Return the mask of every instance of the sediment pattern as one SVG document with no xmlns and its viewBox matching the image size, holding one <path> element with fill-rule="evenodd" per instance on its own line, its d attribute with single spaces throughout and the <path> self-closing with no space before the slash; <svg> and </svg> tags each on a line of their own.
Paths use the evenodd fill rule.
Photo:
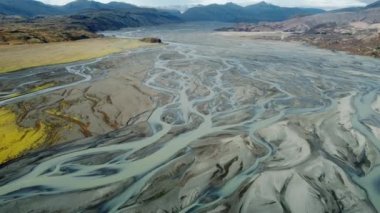
<svg viewBox="0 0 380 213">
<path fill-rule="evenodd" d="M 135 67 L 139 67 L 139 60 L 153 61 L 143 69 L 148 71 L 144 81 L 145 86 L 157 94 L 151 96 L 156 106 L 144 119 L 138 119 L 133 122 L 111 119 L 112 112 L 103 117 L 104 123 L 110 127 L 105 133 L 40 150 L 33 151 L 3 166 L 0 171 L 0 210 L 5 211 L 57 211 L 150 212 L 377 212 L 379 208 L 379 169 L 380 127 L 379 60 L 339 54 L 293 44 L 228 40 L 215 36 L 209 44 L 177 42 L 158 48 L 142 50 L 134 53 Z M 88 101 L 89 109 L 99 117 L 107 104 L 114 106 L 122 90 L 113 87 L 115 98 L 99 97 L 100 91 L 92 91 L 88 84 L 79 95 Z M 65 119 L 64 115 L 50 110 L 54 116 Z M 87 129 L 97 121 L 82 124 Z M 106 77 L 98 82 L 107 82 Z"/>
</svg>

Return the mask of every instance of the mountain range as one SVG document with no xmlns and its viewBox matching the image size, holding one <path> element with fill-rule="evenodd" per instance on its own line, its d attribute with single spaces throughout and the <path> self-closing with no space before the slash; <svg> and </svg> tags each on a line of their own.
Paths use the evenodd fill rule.
<svg viewBox="0 0 380 213">
<path fill-rule="evenodd" d="M 336 29 L 338 27 L 344 28 L 351 27 L 351 24 L 356 22 L 359 23 L 366 23 L 369 25 L 376 24 L 380 23 L 380 1 L 378 1 L 365 7 L 349 8 L 312 15 L 307 16 L 303 17 L 298 17 L 278 22 L 271 22 L 255 24 L 244 24 L 230 28 L 220 29 L 223 31 L 251 31 L 255 32 L 266 31 L 277 31 L 292 32 L 300 34 L 320 32 L 322 28 L 323 29 L 330 28 Z M 376 28 L 379 28 L 380 33 L 380 28 L 375 25 L 373 29 L 377 34 Z M 319 34 L 325 34 L 324 32 Z"/>
<path fill-rule="evenodd" d="M 0 13 L 6 15 L 17 15 L 27 17 L 31 16 L 44 15 L 53 15 L 60 14 L 61 12 L 59 7 L 44 4 L 38 1 L 30 0 L 1 0 L 0 3 Z"/>
<path fill-rule="evenodd" d="M 140 8 L 131 4 L 124 3 L 118 2 L 112 2 L 105 4 L 99 2 L 87 0 L 78 0 L 74 1 L 62 6 L 57 6 L 45 4 L 41 2 L 34 0 L 0 0 L 0 13 L 8 15 L 17 15 L 25 17 L 28 17 L 44 15 L 65 15 L 74 14 L 86 10 L 102 10 L 106 9 L 113 10 L 135 10 Z"/>
<path fill-rule="evenodd" d="M 367 9 L 374 8 L 379 8 L 380 6 L 380 1 L 377 1 L 373 3 L 368 5 L 369 6 L 364 7 Z"/>
<path fill-rule="evenodd" d="M 264 2 L 260 2 L 260 3 L 244 7 L 233 3 L 229 3 L 222 5 L 217 4 L 213 4 L 205 6 L 199 6 L 188 9 L 182 16 L 183 19 L 187 21 L 211 21 L 234 22 L 249 22 L 272 21 L 280 21 L 288 19 L 293 17 L 300 16 L 311 15 L 325 12 L 324 10 L 312 8 L 293 8 L 281 7 Z"/>
<path fill-rule="evenodd" d="M 62 6 L 56 6 L 44 4 L 38 1 L 32 0 L 0 0 L 0 13 L 7 15 L 16 15 L 25 17 L 29 17 L 45 15 L 70 15 L 79 13 L 84 11 L 115 10 L 120 11 L 124 10 L 132 13 L 150 10 L 150 11 L 154 10 L 159 13 L 169 13 L 185 21 L 211 21 L 234 22 L 247 22 L 270 21 L 279 21 L 298 16 L 310 15 L 324 12 L 323 10 L 311 8 L 289 8 L 277 6 L 263 2 L 245 7 L 231 3 L 223 4 L 225 5 L 214 4 L 203 6 L 197 6 L 189 9 L 182 13 L 178 11 L 172 10 L 145 8 L 141 8 L 131 4 L 116 2 L 111 2 L 106 4 L 89 0 L 77 0 Z"/>
</svg>

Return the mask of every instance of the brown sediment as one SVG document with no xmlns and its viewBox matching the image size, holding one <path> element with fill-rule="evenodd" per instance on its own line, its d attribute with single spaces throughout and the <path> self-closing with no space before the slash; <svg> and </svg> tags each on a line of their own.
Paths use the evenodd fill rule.
<svg viewBox="0 0 380 213">
<path fill-rule="evenodd" d="M 57 111 L 53 110 L 48 110 L 47 113 L 53 116 L 60 118 L 69 122 L 69 123 L 73 123 L 79 126 L 80 128 L 80 130 L 84 137 L 88 137 L 92 136 L 92 134 L 89 130 L 89 125 L 88 123 L 86 124 L 79 120 L 79 119 L 69 116 L 70 115 L 65 115 Z"/>
<path fill-rule="evenodd" d="M 20 109 L 19 115 L 17 119 L 18 124 L 19 123 L 23 121 L 21 120 L 24 120 L 27 116 L 30 111 L 30 110 L 25 102 L 22 102 L 18 104 Z"/>
<path fill-rule="evenodd" d="M 92 104 L 91 109 L 94 114 L 96 111 L 95 109 L 99 102 L 100 102 L 100 98 L 99 100 L 96 96 L 90 96 L 92 95 L 88 94 L 88 92 L 91 87 L 87 87 L 84 91 L 83 93 L 83 97 L 90 101 L 91 103 L 92 101 Z"/>
<path fill-rule="evenodd" d="M 119 128 L 119 124 L 116 121 L 112 122 L 111 121 L 110 117 L 108 116 L 106 112 L 99 110 L 97 111 L 103 115 L 103 121 L 107 124 L 112 128 L 116 130 L 117 129 Z"/>
</svg>

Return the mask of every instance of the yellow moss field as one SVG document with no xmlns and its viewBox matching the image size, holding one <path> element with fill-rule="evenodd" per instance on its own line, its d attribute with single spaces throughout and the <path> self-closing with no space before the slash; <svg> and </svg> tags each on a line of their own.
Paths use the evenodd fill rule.
<svg viewBox="0 0 380 213">
<path fill-rule="evenodd" d="M 112 38 L 101 38 L 97 39 L 88 39 L 77 41 L 40 44 L 9 45 L 4 45 L 0 46 L 0 73 L 16 71 L 22 69 L 41 66 L 66 63 L 102 57 L 110 54 L 145 46 L 152 45 L 152 44 L 142 42 L 137 40 Z"/>
<path fill-rule="evenodd" d="M 31 92 L 35 92 L 46 89 L 52 87 L 56 85 L 57 84 L 53 82 L 49 82 L 41 85 L 39 85 L 34 88 L 29 91 Z"/>
<path fill-rule="evenodd" d="M 9 110 L 4 108 L 0 108 L 0 164 L 4 163 L 10 160 L 18 157 L 22 154 L 27 151 L 38 147 L 43 144 L 46 140 L 48 136 L 49 131 L 47 126 L 42 123 L 38 123 L 32 128 L 25 128 L 18 126 L 16 122 L 17 118 L 16 114 Z"/>
</svg>

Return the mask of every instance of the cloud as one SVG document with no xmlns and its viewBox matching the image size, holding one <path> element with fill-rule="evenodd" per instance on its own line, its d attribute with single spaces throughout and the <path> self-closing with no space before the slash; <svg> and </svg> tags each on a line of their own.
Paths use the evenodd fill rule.
<svg viewBox="0 0 380 213">
<path fill-rule="evenodd" d="M 376 1 L 374 0 L 267 0 L 267 2 L 282 6 L 297 7 L 314 7 L 331 9 L 332 8 L 337 8 L 357 6 L 363 6 L 367 4 Z M 141 6 L 159 6 L 182 5 L 209 4 L 214 3 L 225 4 L 223 3 L 231 2 L 240 4 L 244 5 L 256 3 L 262 0 L 158 0 L 113 0 L 114 1 L 121 1 L 134 4 Z M 73 0 L 39 0 L 48 4 L 63 5 Z M 112 1 L 112 0 L 97 0 L 100 2 L 106 3 Z"/>
<path fill-rule="evenodd" d="M 72 1 L 70 0 L 38 0 L 47 4 L 58 5 L 63 5 L 68 3 Z"/>
</svg>

